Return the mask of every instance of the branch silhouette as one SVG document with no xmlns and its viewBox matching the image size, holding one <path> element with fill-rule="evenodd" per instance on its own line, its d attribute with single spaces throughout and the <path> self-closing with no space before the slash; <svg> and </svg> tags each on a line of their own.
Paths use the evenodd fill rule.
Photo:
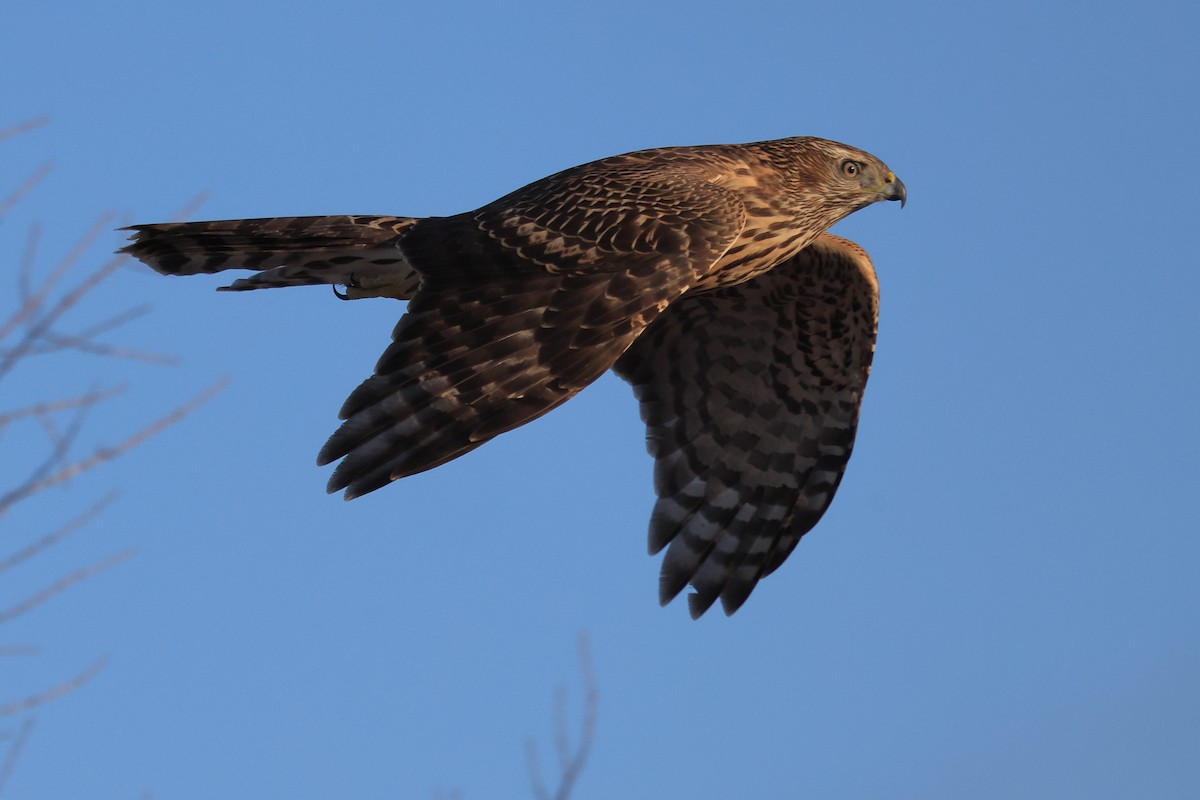
<svg viewBox="0 0 1200 800">
<path fill-rule="evenodd" d="M 185 403 L 120 438 L 112 445 L 78 453 L 79 435 L 105 407 L 127 393 L 123 383 L 72 391 L 64 381 L 79 371 L 79 363 L 66 363 L 57 371 L 65 384 L 23 378 L 22 368 L 35 358 L 102 359 L 102 363 L 128 360 L 161 365 L 175 362 L 168 356 L 114 343 L 107 338 L 147 312 L 141 305 L 96 318 L 88 303 L 98 288 L 118 274 L 128 261 L 124 256 L 104 257 L 97 266 L 85 266 L 93 247 L 112 225 L 113 214 L 102 214 L 72 245 L 66 255 L 40 277 L 36 265 L 41 233 L 36 226 L 31 227 L 18 262 L 14 309 L 0 315 L 0 383 L 8 397 L 33 394 L 36 398 L 13 407 L 0 406 L 0 439 L 18 439 L 19 448 L 8 455 L 8 461 L 25 475 L 0 487 L 0 575 L 18 571 L 91 526 L 117 498 L 111 491 L 45 533 L 5 530 L 6 518 L 18 504 L 41 503 L 48 519 L 61 512 L 61 502 L 42 497 L 50 490 L 77 482 L 83 475 L 122 456 L 177 423 L 223 388 L 226 381 L 218 381 Z M 82 688 L 104 668 L 107 658 L 101 655 L 66 679 L 16 697 L 0 695 L 0 719 L 21 718 L 15 729 L 0 730 L 0 791 L 2 795 L 32 734 L 36 709 Z M 132 557 L 134 549 L 125 547 L 70 571 L 13 600 L 0 597 L 0 626 L 32 613 L 82 582 Z M 52 167 L 46 162 L 32 171 L 13 191 L 0 197 L 0 221 L 44 182 Z M 36 130 L 48 121 L 42 117 L 0 129 L 0 142 Z M 0 642 L 0 670 L 5 658 L 37 656 L 36 646 Z"/>
<path fill-rule="evenodd" d="M 599 696 L 586 633 L 580 633 L 578 640 L 579 659 L 584 691 L 583 705 L 578 741 L 573 748 L 570 739 L 566 708 L 566 689 L 560 686 L 555 695 L 554 715 L 555 729 L 554 743 L 557 761 L 559 784 L 552 793 L 544 781 L 536 744 L 531 739 L 526 742 L 527 759 L 533 793 L 537 800 L 567 800 L 585 766 L 593 745 Z"/>
</svg>

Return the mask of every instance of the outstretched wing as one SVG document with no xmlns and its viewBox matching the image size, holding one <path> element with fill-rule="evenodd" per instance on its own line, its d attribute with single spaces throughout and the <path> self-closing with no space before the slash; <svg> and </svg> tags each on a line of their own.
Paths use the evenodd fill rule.
<svg viewBox="0 0 1200 800">
<path fill-rule="evenodd" d="M 645 331 L 614 366 L 617 373 L 633 385 L 648 429 L 648 450 L 655 459 L 656 502 L 650 523 L 649 547 L 652 554 L 668 546 L 662 565 L 659 600 L 665 604 L 691 582 L 690 611 L 697 618 L 719 597 L 728 615 L 742 605 L 758 581 L 780 565 L 828 507 L 851 454 L 862 397 L 873 353 L 877 322 L 878 286 L 867 253 L 851 242 L 826 234 L 793 258 L 749 282 L 682 298 Z"/>
<path fill-rule="evenodd" d="M 329 491 L 344 489 L 348 500 L 399 478 L 435 467 L 555 408 L 602 374 L 657 315 L 684 292 L 717 261 L 742 230 L 746 215 L 737 197 L 687 171 L 600 162 L 544 179 L 470 214 L 421 221 L 401 239 L 402 253 L 421 275 L 421 285 L 371 377 L 352 393 L 340 412 L 345 422 L 318 455 L 320 465 L 345 457 L 330 479 Z"/>
<path fill-rule="evenodd" d="M 237 291 L 288 286 L 330 284 L 347 286 L 347 297 L 390 296 L 405 299 L 416 291 L 419 277 L 404 261 L 396 245 L 399 236 L 419 220 L 402 216 L 331 216 L 285 217 L 204 222 L 165 223 L 133 226 L 133 242 L 122 249 L 164 275 L 189 275 L 237 269 L 257 270 L 257 274 L 237 280 L 222 289 Z"/>
</svg>

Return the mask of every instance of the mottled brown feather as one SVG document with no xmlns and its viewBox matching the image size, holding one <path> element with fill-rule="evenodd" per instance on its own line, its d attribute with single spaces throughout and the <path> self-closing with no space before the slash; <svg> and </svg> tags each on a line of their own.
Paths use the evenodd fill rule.
<svg viewBox="0 0 1200 800">
<path fill-rule="evenodd" d="M 330 491 L 345 489 L 348 498 L 376 489 L 392 480 L 432 468 L 556 407 L 604 373 L 655 316 L 699 279 L 740 233 L 744 216 L 737 199 L 728 192 L 686 174 L 628 177 L 611 173 L 594 186 L 583 180 L 570 184 L 580 206 L 600 216 L 610 213 L 609 227 L 595 225 L 587 213 L 561 219 L 545 212 L 534 189 L 465 215 L 425 221 L 402 239 L 402 251 L 423 277 L 422 286 L 398 326 L 373 375 L 351 394 L 342 412 L 346 421 L 319 453 L 320 464 L 345 457 L 329 481 Z M 669 217 L 671 245 L 665 252 L 611 231 L 625 219 L 612 210 L 637 188 L 636 214 L 650 222 Z M 558 259 L 554 271 L 542 263 L 552 254 Z"/>
<path fill-rule="evenodd" d="M 825 511 L 838 485 L 852 449 L 861 401 L 873 355 L 879 295 L 872 265 L 862 249 L 839 237 L 823 235 L 814 244 L 769 272 L 735 286 L 685 296 L 671 306 L 622 356 L 614 370 L 634 386 L 647 427 L 648 450 L 655 457 L 657 501 L 650 531 L 651 551 L 667 546 L 660 589 L 664 604 L 691 582 L 690 608 L 696 617 L 720 597 L 728 614 L 740 607 L 761 577 L 780 563 Z"/>
<path fill-rule="evenodd" d="M 903 185 L 876 157 L 851 147 L 807 136 L 758 143 L 653 149 L 600 159 L 544 178 L 469 213 L 433 218 L 370 216 L 295 217 L 136 226 L 127 252 L 164 274 L 194 274 L 246 268 L 257 273 L 223 288 L 240 290 L 314 284 L 343 285 L 345 299 L 384 296 L 410 301 L 372 375 L 348 396 L 340 414 L 345 422 L 320 451 L 319 464 L 341 459 L 328 484 L 350 498 L 447 461 L 560 405 L 612 366 L 635 386 L 648 427 L 658 497 L 650 527 L 651 553 L 666 547 L 660 593 L 664 603 L 691 582 L 690 611 L 697 617 L 719 597 L 729 614 L 742 604 L 760 578 L 776 568 L 827 508 L 849 456 L 873 341 L 876 297 L 870 262 L 861 248 L 823 233 L 832 223 L 876 201 L 905 198 Z"/>
</svg>

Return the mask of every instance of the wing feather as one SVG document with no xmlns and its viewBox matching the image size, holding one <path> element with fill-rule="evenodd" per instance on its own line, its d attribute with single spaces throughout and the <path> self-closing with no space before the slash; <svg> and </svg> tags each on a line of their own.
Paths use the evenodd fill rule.
<svg viewBox="0 0 1200 800">
<path fill-rule="evenodd" d="M 647 427 L 648 450 L 655 458 L 656 503 L 650 525 L 650 550 L 665 549 L 659 595 L 664 604 L 691 582 L 690 611 L 697 618 L 719 598 L 728 614 L 744 603 L 759 579 L 777 567 L 824 512 L 840 481 L 852 449 L 860 405 L 872 358 L 877 324 L 878 290 L 873 268 L 861 247 L 826 233 L 792 259 L 745 283 L 684 297 L 669 308 L 621 357 L 614 369 L 634 386 Z"/>
<path fill-rule="evenodd" d="M 742 231 L 746 216 L 739 200 L 729 192 L 686 172 L 645 174 L 610 168 L 594 174 L 578 169 L 545 179 L 468 215 L 426 221 L 411 230 L 400 243 L 405 257 L 421 273 L 422 283 L 372 375 L 350 395 L 343 409 L 344 424 L 324 446 L 317 460 L 324 465 L 342 457 L 329 482 L 330 492 L 345 488 L 347 499 L 368 492 L 396 479 L 435 467 L 555 408 L 605 372 L 653 319 L 704 275 Z M 647 231 L 653 231 L 657 246 L 648 245 Z M 670 219 L 668 228 L 655 222 Z"/>
</svg>

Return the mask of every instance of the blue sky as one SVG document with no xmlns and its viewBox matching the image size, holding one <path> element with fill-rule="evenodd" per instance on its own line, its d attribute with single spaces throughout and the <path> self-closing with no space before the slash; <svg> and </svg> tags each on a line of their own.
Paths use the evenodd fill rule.
<svg viewBox="0 0 1200 800">
<path fill-rule="evenodd" d="M 0 30 L 0 126 L 48 113 L 51 125 L 0 146 L 0 195 L 48 159 L 55 172 L 0 225 L 0 263 L 11 286 L 30 224 L 40 221 L 43 271 L 106 209 L 124 223 L 162 220 L 206 191 L 200 218 L 346 213 L 447 214 L 475 207 L 542 175 L 601 156 L 644 147 L 814 135 L 850 142 L 883 158 L 908 185 L 908 207 L 870 207 L 836 228 L 871 251 L 882 282 L 881 334 L 854 458 L 829 514 L 736 616 L 689 621 L 684 603 L 656 606 L 657 561 L 644 553 L 653 486 L 635 401 L 627 385 L 609 375 L 556 412 L 457 461 L 348 504 L 323 492 L 328 471 L 312 465 L 345 396 L 371 369 L 401 309 L 394 301 L 336 302 L 326 289 L 217 295 L 218 279 L 169 280 L 131 266 L 83 314 L 148 303 L 154 310 L 109 339 L 179 356 L 173 368 L 77 357 L 34 363 L 6 385 L 0 409 L 28 397 L 127 380 L 132 390 L 89 421 L 80 452 L 111 442 L 228 374 L 231 387 L 184 422 L 110 466 L 1 520 L 0 548 L 14 548 L 115 488 L 120 499 L 84 533 L 0 580 L 0 607 L 74 567 L 129 546 L 138 556 L 0 629 L 0 642 L 40 644 L 39 656 L 0 658 L 0 703 L 64 679 L 103 653 L 109 665 L 88 687 L 43 709 L 5 795 L 19 797 L 419 797 L 459 789 L 465 798 L 529 797 L 523 740 L 551 743 L 554 687 L 579 701 L 576 632 L 588 630 L 601 697 L 595 749 L 574 797 L 1184 798 L 1200 794 L 1198 422 L 1196 206 L 1200 19 L 1188 4 L 737 3 L 453 4 L 216 2 L 16 4 Z M 1 484 L 17 479 L 23 449 L 7 437 Z M 95 264 L 120 242 L 114 233 L 90 252 Z"/>
</svg>

